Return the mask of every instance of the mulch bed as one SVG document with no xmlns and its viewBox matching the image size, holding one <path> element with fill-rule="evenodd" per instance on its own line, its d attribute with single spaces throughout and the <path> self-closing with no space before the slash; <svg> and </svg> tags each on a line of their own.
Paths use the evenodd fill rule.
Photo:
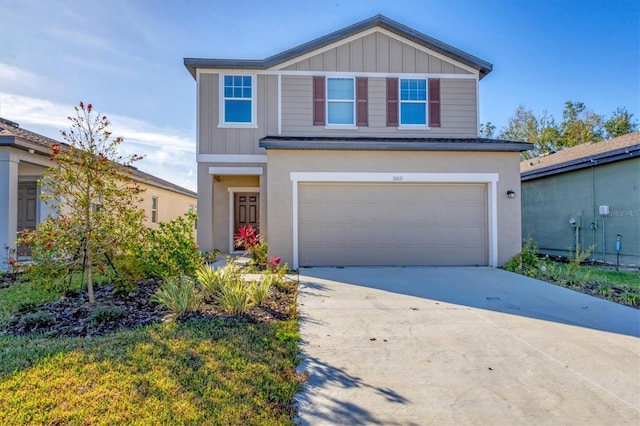
<svg viewBox="0 0 640 426">
<path fill-rule="evenodd" d="M 94 306 L 89 305 L 87 292 L 78 295 L 64 296 L 58 300 L 24 313 L 14 316 L 7 326 L 0 330 L 0 335 L 6 334 L 13 335 L 38 334 L 54 337 L 64 336 L 89 338 L 127 329 L 173 320 L 170 312 L 150 302 L 151 297 L 160 285 L 159 281 L 149 280 L 138 284 L 137 290 L 122 294 L 114 294 L 112 285 L 104 285 L 95 290 L 96 302 Z M 188 313 L 175 320 L 179 322 L 201 319 L 218 319 L 228 321 L 258 323 L 267 323 L 289 319 L 295 314 L 296 283 L 290 283 L 280 289 L 272 285 L 265 305 L 261 307 L 251 307 L 241 316 L 228 315 L 215 301 L 205 299 L 201 304 L 198 311 Z M 119 312 L 119 318 L 105 321 L 95 321 L 96 309 L 106 309 Z M 34 316 L 46 319 L 42 321 L 33 320 Z"/>
</svg>

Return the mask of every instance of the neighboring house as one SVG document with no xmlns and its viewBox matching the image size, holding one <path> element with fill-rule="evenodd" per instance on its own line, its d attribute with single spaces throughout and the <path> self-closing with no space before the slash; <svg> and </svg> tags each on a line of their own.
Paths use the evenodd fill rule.
<svg viewBox="0 0 640 426">
<path fill-rule="evenodd" d="M 15 247 L 17 232 L 24 229 L 33 229 L 52 212 L 40 198 L 40 188 L 38 180 L 46 169 L 51 166 L 51 144 L 60 142 L 21 128 L 17 123 L 0 118 L 0 268 L 5 268 L 5 246 Z M 141 187 L 145 189 L 140 207 L 145 210 L 146 226 L 157 227 L 159 222 L 165 222 L 182 215 L 189 211 L 195 211 L 197 203 L 196 193 L 156 177 L 132 168 L 132 177 L 139 182 Z"/>
<path fill-rule="evenodd" d="M 233 235 L 243 225 L 255 225 L 268 242 L 270 255 L 282 257 L 291 267 L 327 265 L 501 265 L 521 249 L 520 199 L 507 198 L 508 190 L 519 196 L 519 152 L 532 148 L 530 144 L 478 138 L 478 84 L 493 68 L 489 63 L 380 15 L 262 60 L 208 59 L 184 58 L 184 64 L 197 83 L 197 144 L 199 227 L 198 238 L 201 248 L 234 252 Z"/>
<path fill-rule="evenodd" d="M 616 237 L 620 234 L 620 263 L 640 265 L 640 131 L 604 141 L 582 144 L 554 153 L 521 162 L 523 236 L 532 238 L 541 252 L 566 256 L 576 251 L 576 241 L 583 250 L 595 246 L 591 258 L 616 263 Z"/>
</svg>

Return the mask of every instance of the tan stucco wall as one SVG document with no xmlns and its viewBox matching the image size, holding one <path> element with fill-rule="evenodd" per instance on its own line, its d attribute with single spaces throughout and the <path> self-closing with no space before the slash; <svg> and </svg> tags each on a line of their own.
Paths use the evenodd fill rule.
<svg viewBox="0 0 640 426">
<path fill-rule="evenodd" d="M 268 239 L 270 256 L 280 256 L 285 261 L 292 265 L 293 255 L 293 215 L 292 184 L 289 172 L 369 172 L 440 173 L 498 173 L 497 200 L 498 265 L 502 265 L 521 249 L 521 227 L 519 153 L 515 152 L 434 152 L 342 151 L 304 151 L 270 150 L 268 154 L 268 169 L 267 182 L 269 203 L 267 210 L 269 235 Z M 515 199 L 508 199 L 506 195 L 507 190 L 514 190 L 517 194 Z"/>
<path fill-rule="evenodd" d="M 146 190 L 142 193 L 143 198 L 140 207 L 145 211 L 145 225 L 151 228 L 157 228 L 159 222 L 167 222 L 185 214 L 190 210 L 190 206 L 195 211 L 197 208 L 197 198 L 187 195 L 178 193 L 140 182 L 140 186 Z M 152 197 L 158 197 L 158 223 L 151 223 Z"/>
</svg>

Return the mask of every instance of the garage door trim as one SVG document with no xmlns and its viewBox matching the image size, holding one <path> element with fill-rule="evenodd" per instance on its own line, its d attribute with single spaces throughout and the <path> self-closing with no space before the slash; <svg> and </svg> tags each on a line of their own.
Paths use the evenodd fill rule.
<svg viewBox="0 0 640 426">
<path fill-rule="evenodd" d="M 497 225 L 497 183 L 499 179 L 498 173 L 407 173 L 399 172 L 395 173 L 381 172 L 290 172 L 290 178 L 292 182 L 293 234 L 293 268 L 297 269 L 299 265 L 298 220 L 299 208 L 298 197 L 299 183 L 352 183 L 356 182 L 369 183 L 392 183 L 400 185 L 408 183 L 482 183 L 487 184 L 488 216 L 488 239 L 489 265 L 497 268 L 498 248 Z"/>
</svg>

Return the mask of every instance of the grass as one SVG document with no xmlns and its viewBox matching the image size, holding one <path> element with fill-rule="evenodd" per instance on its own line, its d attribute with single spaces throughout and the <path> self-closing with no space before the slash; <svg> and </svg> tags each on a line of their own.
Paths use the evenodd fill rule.
<svg viewBox="0 0 640 426">
<path fill-rule="evenodd" d="M 297 318 L 271 323 L 252 323 L 215 320 L 196 320 L 187 322 L 158 324 L 94 338 L 49 338 L 35 335 L 23 336 L 0 335 L 0 425 L 49 424 L 122 424 L 155 425 L 175 424 L 282 425 L 294 424 L 294 395 L 302 388 L 302 380 L 295 370 L 299 360 Z M 36 288 L 32 283 L 16 283 L 0 291 L 0 327 L 27 302 L 39 306 L 57 298 L 57 294 Z"/>
<path fill-rule="evenodd" d="M 605 269 L 595 266 L 580 266 L 574 275 L 574 280 L 580 282 L 586 283 L 590 282 L 594 283 L 598 283 L 611 286 L 623 287 L 632 291 L 636 291 L 640 292 L 640 271 L 617 271 L 613 269 Z M 569 264 L 547 261 L 547 269 L 551 263 L 552 267 L 556 269 L 556 274 L 563 276 L 569 276 Z"/>
<path fill-rule="evenodd" d="M 607 266 L 600 266 L 580 265 L 580 258 L 571 260 L 567 262 L 557 262 L 546 257 L 537 255 L 535 246 L 528 240 L 523 247 L 523 251 L 512 259 L 505 265 L 504 269 L 542 280 L 591 295 L 636 308 L 640 308 L 640 270 L 617 271 Z"/>
<path fill-rule="evenodd" d="M 5 288 L 0 289 L 0 327 L 4 324 L 16 313 L 24 307 L 30 306 L 34 308 L 55 300 L 60 297 L 54 292 L 39 288 L 31 282 L 17 282 Z"/>
</svg>

